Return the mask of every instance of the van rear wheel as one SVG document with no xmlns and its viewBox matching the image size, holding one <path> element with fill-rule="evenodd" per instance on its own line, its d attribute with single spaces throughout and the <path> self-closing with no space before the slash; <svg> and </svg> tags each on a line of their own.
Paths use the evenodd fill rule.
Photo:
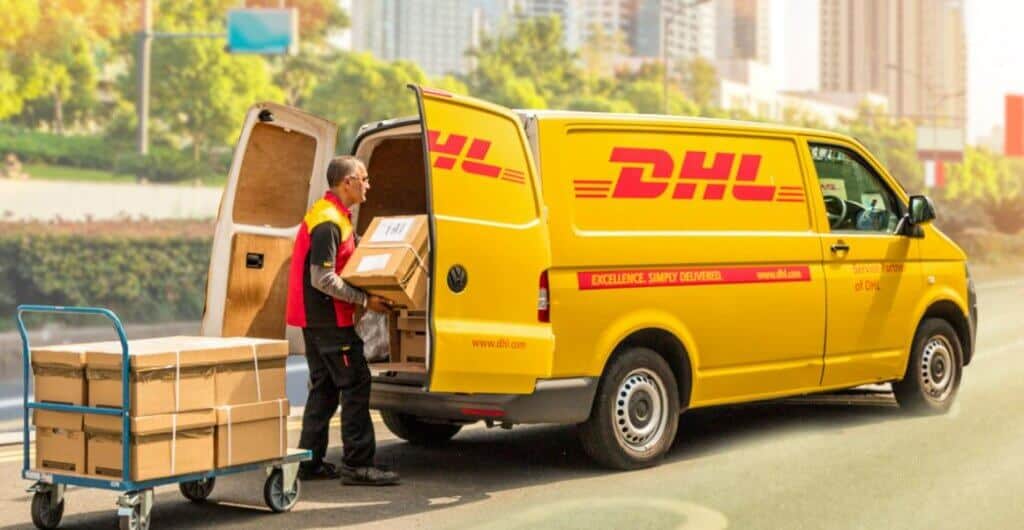
<svg viewBox="0 0 1024 530">
<path fill-rule="evenodd" d="M 962 375 L 963 357 L 961 346 L 955 329 L 945 320 L 937 318 L 928 318 L 921 323 L 915 336 L 907 367 L 903 379 L 892 384 L 895 398 L 902 409 L 919 414 L 941 414 L 948 411 L 956 397 Z"/>
<path fill-rule="evenodd" d="M 424 421 L 412 415 L 391 411 L 379 411 L 385 425 L 394 435 L 415 445 L 424 446 L 434 446 L 446 443 L 460 431 L 462 426 L 457 424 L 439 423 L 432 423 Z"/>
<path fill-rule="evenodd" d="M 677 431 L 680 412 L 677 381 L 666 361 L 653 350 L 641 347 L 634 347 L 615 357 L 606 370 L 599 384 L 590 418 L 578 427 L 582 446 L 589 456 L 602 465 L 614 469 L 627 470 L 653 466 L 659 462 L 672 444 Z"/>
</svg>

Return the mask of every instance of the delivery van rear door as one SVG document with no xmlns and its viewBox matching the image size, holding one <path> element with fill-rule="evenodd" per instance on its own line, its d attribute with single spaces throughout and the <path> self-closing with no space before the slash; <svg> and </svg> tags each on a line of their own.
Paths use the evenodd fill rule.
<svg viewBox="0 0 1024 530">
<path fill-rule="evenodd" d="M 481 101 L 413 85 L 423 122 L 431 229 L 430 343 L 429 390 L 435 392 L 495 393 L 532 393 L 536 380 L 550 375 L 555 341 L 545 311 L 537 310 L 542 286 L 546 303 L 546 272 L 551 263 L 549 241 L 535 167 L 521 123 L 510 110 Z"/>
<path fill-rule="evenodd" d="M 323 194 L 326 188 L 324 176 L 335 146 L 336 126 L 330 122 L 286 106 L 270 103 L 259 103 L 249 109 L 242 128 L 219 209 L 210 264 L 202 331 L 205 336 L 244 336 L 281 339 L 286 337 L 285 313 L 290 259 L 295 235 L 309 205 Z M 302 351 L 301 334 L 294 330 L 289 335 L 293 352 Z"/>
</svg>

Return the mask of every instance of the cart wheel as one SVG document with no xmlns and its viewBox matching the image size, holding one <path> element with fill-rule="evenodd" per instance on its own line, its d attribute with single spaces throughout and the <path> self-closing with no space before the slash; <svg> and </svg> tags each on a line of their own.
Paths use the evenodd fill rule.
<svg viewBox="0 0 1024 530">
<path fill-rule="evenodd" d="M 292 492 L 285 492 L 283 473 L 281 469 L 275 469 L 266 480 L 264 488 L 264 498 L 267 505 L 270 509 L 276 513 L 288 512 L 294 507 L 298 500 L 300 493 L 300 480 L 296 478 L 294 489 Z"/>
<path fill-rule="evenodd" d="M 215 484 L 215 477 L 208 478 L 194 481 L 183 482 L 179 483 L 179 488 L 183 496 L 189 500 L 196 503 L 204 503 L 213 491 Z"/>
<path fill-rule="evenodd" d="M 50 529 L 57 528 L 61 521 L 65 505 L 63 499 L 55 506 L 51 506 L 51 497 L 54 493 L 50 491 L 37 491 L 33 496 L 31 507 L 31 514 L 33 523 L 37 528 L 44 529 Z"/>
<path fill-rule="evenodd" d="M 130 515 L 123 515 L 119 517 L 119 526 L 120 530 L 148 530 L 149 526 L 149 520 L 142 522 L 141 511 L 141 506 L 138 505 L 133 507 Z"/>
</svg>

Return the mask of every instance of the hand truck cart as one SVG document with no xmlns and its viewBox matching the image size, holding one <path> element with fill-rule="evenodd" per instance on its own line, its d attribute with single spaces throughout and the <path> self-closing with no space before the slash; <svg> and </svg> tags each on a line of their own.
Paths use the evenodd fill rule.
<svg viewBox="0 0 1024 530">
<path fill-rule="evenodd" d="M 154 487 L 178 483 L 182 495 L 194 502 L 204 502 L 213 491 L 216 477 L 264 469 L 267 475 L 263 492 L 266 505 L 275 513 L 290 511 L 298 501 L 300 494 L 300 482 L 297 476 L 299 463 L 311 459 L 311 451 L 290 449 L 286 457 L 202 472 L 142 481 L 131 481 L 130 448 L 130 366 L 129 347 L 124 327 L 116 314 L 106 308 L 32 305 L 19 305 L 17 309 L 17 324 L 23 345 L 24 419 L 23 428 L 23 479 L 35 481 L 27 490 L 34 493 L 31 508 L 32 520 L 36 527 L 46 529 L 55 528 L 60 524 L 64 510 L 64 498 L 67 485 L 122 492 L 117 501 L 117 513 L 121 530 L 147 530 L 151 525 L 150 515 L 154 500 Z M 112 322 L 122 346 L 122 409 L 103 408 L 29 401 L 31 355 L 29 337 L 21 315 L 28 312 L 54 313 L 92 314 L 105 316 Z M 90 476 L 44 472 L 32 469 L 30 460 L 29 409 L 118 416 L 122 417 L 122 476 L 119 481 Z"/>
</svg>

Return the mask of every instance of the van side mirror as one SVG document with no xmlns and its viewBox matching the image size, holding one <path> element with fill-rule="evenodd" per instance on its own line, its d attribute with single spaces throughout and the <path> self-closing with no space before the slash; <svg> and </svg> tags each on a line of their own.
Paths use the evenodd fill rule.
<svg viewBox="0 0 1024 530">
<path fill-rule="evenodd" d="M 922 195 L 915 195 L 910 197 L 909 208 L 910 224 L 917 225 L 929 222 L 936 218 L 935 208 L 932 200 L 926 196 Z"/>
</svg>

